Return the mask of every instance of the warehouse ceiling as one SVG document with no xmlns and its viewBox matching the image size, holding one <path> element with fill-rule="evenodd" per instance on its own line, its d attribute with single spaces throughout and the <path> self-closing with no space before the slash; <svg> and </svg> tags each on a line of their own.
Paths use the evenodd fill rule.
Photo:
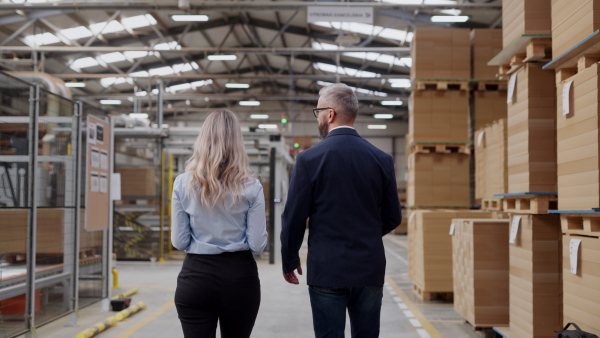
<svg viewBox="0 0 600 338">
<path fill-rule="evenodd" d="M 411 65 L 410 46 L 415 27 L 441 27 L 497 28 L 501 27 L 501 0 L 386 0 L 374 2 L 340 1 L 226 1 L 165 0 L 116 2 L 102 1 L 0 0 L 0 69 L 11 71 L 42 71 L 58 77 L 69 83 L 81 83 L 86 87 L 71 88 L 74 99 L 87 102 L 117 113 L 146 113 L 156 122 L 161 99 L 165 123 L 202 121 L 209 112 L 219 108 L 226 108 L 238 112 L 242 121 L 249 121 L 252 114 L 267 115 L 267 122 L 279 121 L 283 113 L 292 122 L 313 121 L 311 109 L 316 103 L 319 89 L 327 83 L 342 82 L 356 88 L 361 104 L 361 118 L 372 118 L 375 113 L 393 114 L 395 121 L 407 119 L 408 79 Z M 366 6 L 374 11 L 372 23 L 307 22 L 307 10 L 331 6 L 335 11 Z M 455 24 L 431 22 L 431 15 L 469 15 L 469 22 Z M 174 21 L 172 14 L 199 14 L 208 16 L 208 21 L 198 22 Z M 231 60 L 210 60 L 216 55 L 230 55 Z M 100 105 L 101 100 L 116 100 L 117 105 Z M 384 101 L 404 101 L 399 106 Z M 159 98 L 158 91 L 162 86 L 165 94 Z"/>
</svg>

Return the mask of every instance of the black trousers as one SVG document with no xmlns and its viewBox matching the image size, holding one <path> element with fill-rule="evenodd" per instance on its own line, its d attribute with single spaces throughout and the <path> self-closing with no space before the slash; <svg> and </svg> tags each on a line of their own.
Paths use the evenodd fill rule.
<svg viewBox="0 0 600 338">
<path fill-rule="evenodd" d="M 217 324 L 219 321 L 222 338 L 237 338 L 250 337 L 260 305 L 260 282 L 256 263 L 250 251 L 224 253 L 217 255 L 207 255 L 187 254 L 177 281 L 177 288 L 175 294 L 175 303 L 179 318 L 186 338 L 208 338 L 215 337 Z"/>
</svg>

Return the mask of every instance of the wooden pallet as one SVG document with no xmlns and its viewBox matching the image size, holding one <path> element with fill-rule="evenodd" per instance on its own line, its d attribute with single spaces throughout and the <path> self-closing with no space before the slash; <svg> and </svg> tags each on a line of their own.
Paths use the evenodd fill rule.
<svg viewBox="0 0 600 338">
<path fill-rule="evenodd" d="M 508 87 L 508 85 L 507 81 L 499 80 L 501 81 L 477 81 L 476 83 L 476 87 L 477 91 L 507 91 Z"/>
<path fill-rule="evenodd" d="M 503 211 L 503 202 L 502 198 L 496 197 L 492 198 L 483 198 L 481 202 L 481 208 L 482 210 L 491 211 Z"/>
<path fill-rule="evenodd" d="M 420 142 L 418 143 L 413 143 L 409 145 L 409 149 L 410 153 L 457 153 L 470 154 L 470 147 L 465 143 L 450 143 Z"/>
<path fill-rule="evenodd" d="M 590 212 L 588 213 L 561 213 L 561 229 L 563 233 L 568 234 L 574 234 L 579 235 L 599 237 L 600 235 L 600 212 Z"/>
<path fill-rule="evenodd" d="M 453 301 L 453 292 L 429 292 L 421 289 L 418 285 L 413 283 L 413 291 L 418 298 L 423 301 L 440 300 L 449 301 L 449 302 Z"/>
<path fill-rule="evenodd" d="M 557 195 L 542 193 L 544 194 L 530 193 L 523 193 L 521 194 L 506 194 L 496 195 L 503 197 L 503 208 L 504 212 L 510 213 L 533 214 L 547 214 L 551 210 L 556 210 L 558 207 L 558 202 Z"/>
<path fill-rule="evenodd" d="M 551 51 L 552 43 L 550 37 L 535 37 L 524 35 L 514 41 L 489 63 L 492 64 L 499 65 L 498 78 L 502 80 L 506 80 L 526 62 L 546 62 L 551 60 Z M 494 62 L 498 57 L 501 60 Z"/>
<path fill-rule="evenodd" d="M 417 79 L 413 81 L 413 88 L 416 88 L 418 90 L 458 90 L 465 91 L 469 90 L 469 80 L 439 79 Z"/>
<path fill-rule="evenodd" d="M 586 69 L 592 65 L 600 61 L 600 32 L 596 31 L 578 43 L 573 43 L 574 47 L 548 63 L 544 68 L 556 70 L 556 81 L 559 83 Z"/>
</svg>

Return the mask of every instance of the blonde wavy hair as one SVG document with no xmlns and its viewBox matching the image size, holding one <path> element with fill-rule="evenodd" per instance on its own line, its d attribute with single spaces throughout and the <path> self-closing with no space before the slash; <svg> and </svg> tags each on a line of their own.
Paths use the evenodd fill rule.
<svg viewBox="0 0 600 338">
<path fill-rule="evenodd" d="M 228 192 L 233 196 L 232 203 L 241 198 L 243 186 L 252 175 L 250 171 L 248 156 L 245 150 L 240 126 L 237 118 L 234 113 L 228 110 L 219 110 L 211 113 L 204 122 L 194 144 L 192 157 L 186 162 L 185 171 L 192 174 L 191 184 L 187 186 L 188 191 L 192 196 L 196 196 L 195 192 L 200 189 L 200 202 L 209 209 L 213 209 L 219 201 L 225 208 L 225 199 Z"/>
</svg>

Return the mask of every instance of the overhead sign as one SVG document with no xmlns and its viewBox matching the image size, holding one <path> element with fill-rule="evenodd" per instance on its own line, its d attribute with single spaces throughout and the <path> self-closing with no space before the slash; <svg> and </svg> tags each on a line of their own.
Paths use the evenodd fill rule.
<svg viewBox="0 0 600 338">
<path fill-rule="evenodd" d="M 373 24 L 373 7 L 346 7 L 308 6 L 307 15 L 307 20 L 309 23 L 320 22 L 353 22 L 369 24 Z"/>
</svg>

